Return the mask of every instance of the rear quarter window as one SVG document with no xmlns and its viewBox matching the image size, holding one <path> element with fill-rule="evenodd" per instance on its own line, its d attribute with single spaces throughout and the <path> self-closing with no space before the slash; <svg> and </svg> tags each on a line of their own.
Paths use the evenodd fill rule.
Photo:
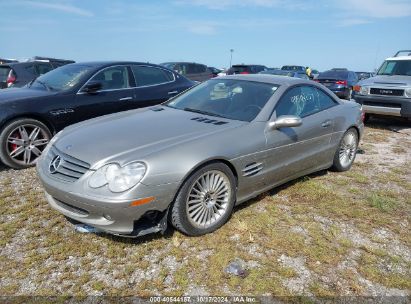
<svg viewBox="0 0 411 304">
<path fill-rule="evenodd" d="M 11 69 L 8 67 L 0 67 L 0 82 L 6 82 L 8 75 Z"/>
</svg>

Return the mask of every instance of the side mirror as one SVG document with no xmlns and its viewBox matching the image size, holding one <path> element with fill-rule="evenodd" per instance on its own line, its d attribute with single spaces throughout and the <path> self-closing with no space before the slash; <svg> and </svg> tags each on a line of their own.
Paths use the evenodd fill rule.
<svg viewBox="0 0 411 304">
<path fill-rule="evenodd" d="M 83 89 L 82 91 L 86 93 L 91 94 L 95 93 L 100 90 L 102 89 L 102 83 L 97 81 L 90 81 Z"/>
<path fill-rule="evenodd" d="M 286 115 L 278 117 L 275 121 L 269 123 L 270 128 L 273 129 L 277 129 L 287 127 L 297 127 L 302 125 L 302 120 L 300 117 L 292 115 Z"/>
</svg>

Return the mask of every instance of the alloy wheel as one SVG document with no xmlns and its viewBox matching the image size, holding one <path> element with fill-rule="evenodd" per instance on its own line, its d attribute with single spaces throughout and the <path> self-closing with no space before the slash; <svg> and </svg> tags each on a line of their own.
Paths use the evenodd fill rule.
<svg viewBox="0 0 411 304">
<path fill-rule="evenodd" d="M 50 139 L 49 135 L 45 130 L 40 127 L 33 124 L 24 124 L 17 127 L 10 132 L 7 138 L 6 147 L 6 151 L 11 159 L 17 164 L 26 166 L 35 164 L 36 161 L 48 143 Z"/>
<path fill-rule="evenodd" d="M 350 132 L 346 133 L 341 143 L 340 149 L 339 152 L 339 158 L 340 162 L 343 167 L 347 167 L 350 166 L 354 159 L 356 154 L 357 144 L 357 137 L 355 133 L 354 135 L 354 130 Z"/>
<path fill-rule="evenodd" d="M 187 198 L 187 215 L 188 219 L 192 225 L 198 228 L 206 229 L 221 219 L 227 211 L 231 197 L 231 185 L 228 177 L 223 172 L 214 170 L 203 173 L 192 185 Z"/>
</svg>

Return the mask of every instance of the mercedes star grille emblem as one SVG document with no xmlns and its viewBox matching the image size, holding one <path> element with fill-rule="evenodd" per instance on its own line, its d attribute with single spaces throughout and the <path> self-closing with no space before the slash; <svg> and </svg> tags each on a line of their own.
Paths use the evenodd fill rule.
<svg viewBox="0 0 411 304">
<path fill-rule="evenodd" d="M 60 165 L 61 165 L 61 161 L 62 161 L 60 156 L 58 155 L 54 157 L 49 166 L 49 170 L 51 174 L 53 174 L 57 172 Z"/>
</svg>

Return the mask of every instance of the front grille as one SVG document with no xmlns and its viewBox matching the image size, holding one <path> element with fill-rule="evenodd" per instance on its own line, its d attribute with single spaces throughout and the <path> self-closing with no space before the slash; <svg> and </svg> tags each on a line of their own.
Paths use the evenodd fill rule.
<svg viewBox="0 0 411 304">
<path fill-rule="evenodd" d="M 49 165 L 49 172 L 55 177 L 62 180 L 69 182 L 74 182 L 82 176 L 90 169 L 90 165 L 87 163 L 70 156 L 60 151 L 53 146 L 50 150 L 48 155 Z M 52 163 L 59 155 L 60 159 L 57 168 L 51 168 Z"/>
<path fill-rule="evenodd" d="M 400 89 L 393 89 L 375 88 L 371 88 L 370 90 L 370 94 L 379 95 L 396 96 L 403 96 L 404 94 L 404 90 Z"/>
</svg>

